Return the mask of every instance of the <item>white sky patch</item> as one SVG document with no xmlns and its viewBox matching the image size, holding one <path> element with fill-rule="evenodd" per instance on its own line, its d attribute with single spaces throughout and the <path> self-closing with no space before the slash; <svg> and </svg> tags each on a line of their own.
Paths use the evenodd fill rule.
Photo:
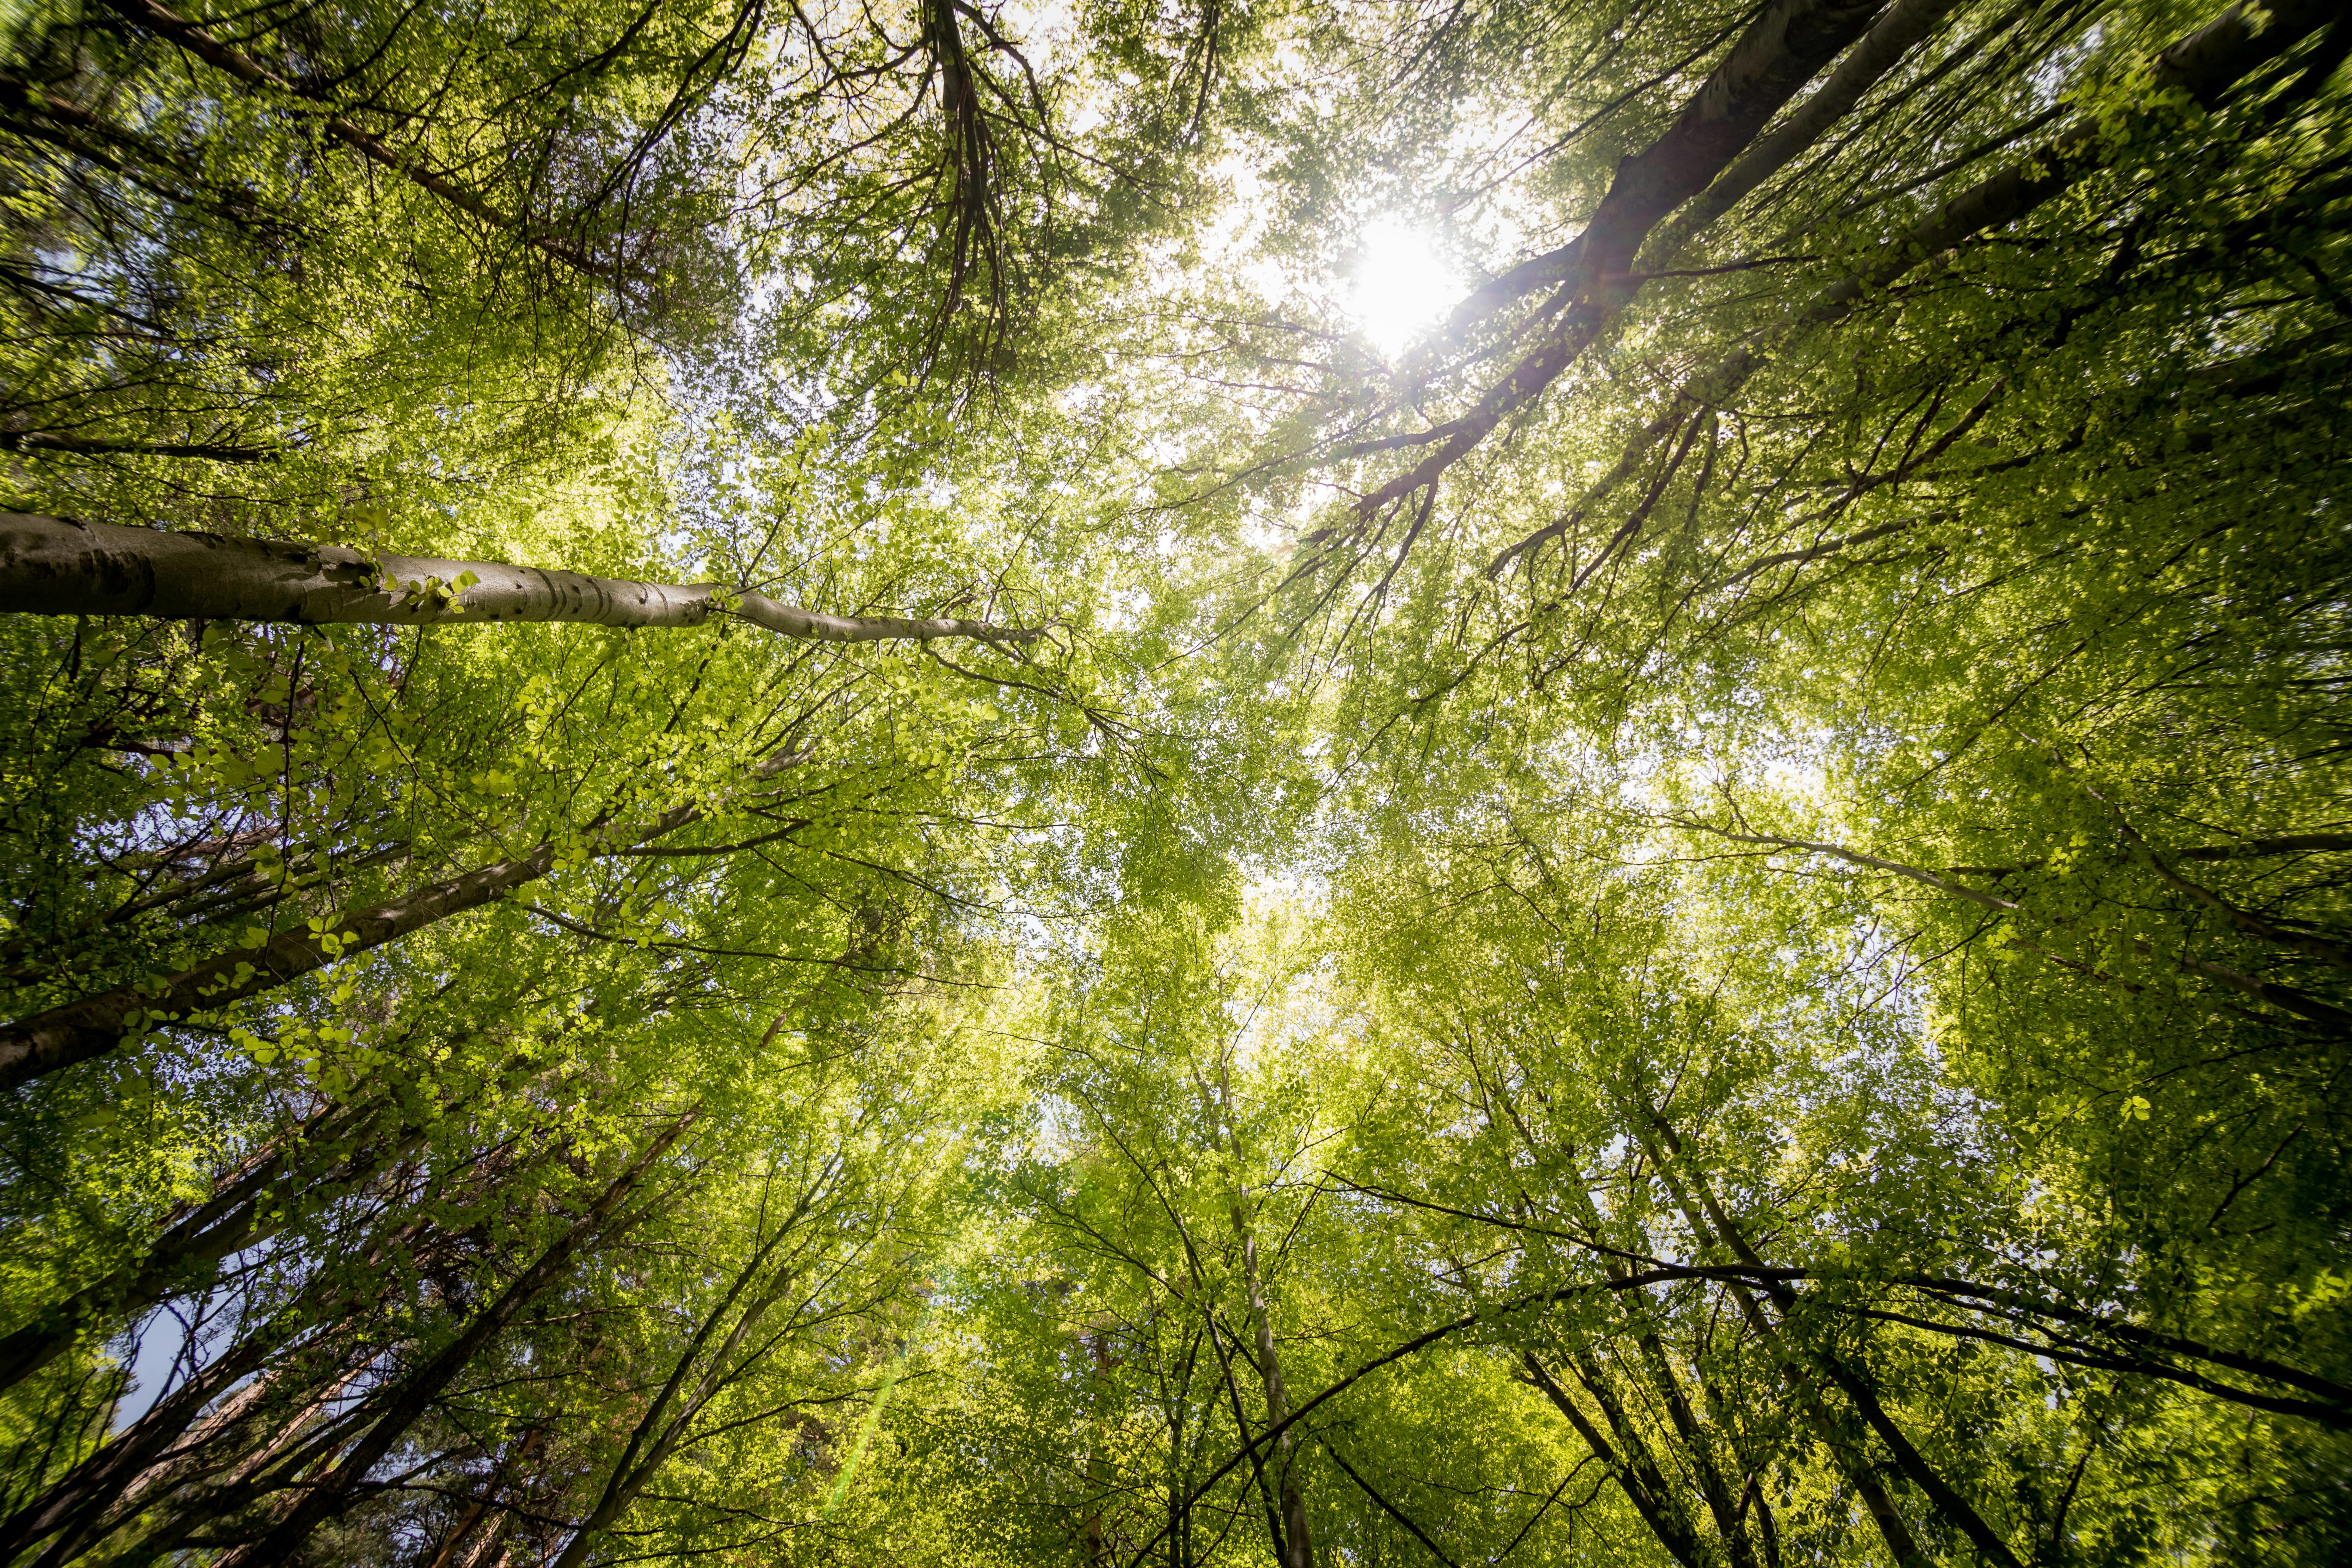
<svg viewBox="0 0 2352 1568">
<path fill-rule="evenodd" d="M 1415 338 L 1440 321 L 1463 291 L 1456 272 L 1442 257 L 1428 231 L 1394 218 L 1376 220 L 1364 230 L 1350 274 L 1347 308 L 1363 336 L 1386 357 L 1392 359 Z"/>
</svg>

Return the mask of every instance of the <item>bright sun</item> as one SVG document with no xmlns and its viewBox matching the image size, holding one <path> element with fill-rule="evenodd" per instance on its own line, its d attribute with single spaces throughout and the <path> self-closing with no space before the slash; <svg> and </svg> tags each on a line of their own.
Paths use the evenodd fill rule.
<svg viewBox="0 0 2352 1568">
<path fill-rule="evenodd" d="M 1443 316 L 1460 291 L 1454 270 L 1440 258 L 1428 233 L 1397 219 L 1381 219 L 1365 228 L 1353 268 L 1347 306 L 1363 336 L 1384 355 L 1391 359 Z"/>
</svg>

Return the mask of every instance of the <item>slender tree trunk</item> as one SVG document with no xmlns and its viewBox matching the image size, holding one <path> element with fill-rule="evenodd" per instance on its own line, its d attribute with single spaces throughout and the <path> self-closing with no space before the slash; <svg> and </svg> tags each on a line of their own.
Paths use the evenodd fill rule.
<svg viewBox="0 0 2352 1568">
<path fill-rule="evenodd" d="M 843 643 L 969 638 L 1006 645 L 1032 641 L 1044 633 L 963 619 L 834 615 L 806 610 L 720 584 L 678 584 L 604 578 L 499 563 L 392 555 L 369 558 L 352 549 L 81 522 L 37 514 L 0 512 L 0 611 L 47 615 L 134 615 L 173 619 L 401 626 L 551 621 L 638 628 L 693 626 L 724 614 L 794 638 Z"/>
<path fill-rule="evenodd" d="M 1957 7 L 1960 0 L 1898 0 L 1846 54 L 1819 89 L 1752 145 L 1698 196 L 1682 207 L 1651 241 L 1650 249 L 1660 258 L 1672 258 L 1713 222 L 1807 150 Z"/>
<path fill-rule="evenodd" d="M 1213 1109 L 1223 1124 L 1236 1169 L 1236 1190 L 1228 1212 L 1241 1246 L 1246 1304 L 1267 1408 L 1266 1426 L 1278 1428 L 1289 1418 L 1290 1407 L 1263 1285 L 1250 1188 L 1238 1175 L 1245 1168 L 1244 1152 L 1234 1116 L 1229 1069 L 1221 1062 L 1219 1092 Z M 1282 1525 L 1275 1542 L 1281 1568 L 1312 1568 L 1312 1545 L 1297 1459 L 1295 1435 L 1285 1429 L 1276 1438 L 1276 1483 Z M 1204 1082 L 1200 1087 L 1204 1102 L 1210 1099 Z"/>
<path fill-rule="evenodd" d="M 813 1185 L 801 1198 L 789 1217 L 737 1275 L 724 1297 L 698 1327 L 667 1381 L 638 1423 L 614 1466 L 594 1508 L 575 1531 L 552 1568 L 576 1568 L 584 1561 L 595 1537 L 617 1521 L 643 1489 L 659 1471 L 692 1422 L 726 1383 L 740 1344 L 791 1287 L 794 1277 L 788 1268 L 776 1270 L 766 1290 L 745 1309 L 705 1369 L 690 1396 L 670 1413 L 706 1343 L 805 1213 L 817 1189 Z"/>
<path fill-rule="evenodd" d="M 1756 1559 L 1742 1521 L 1742 1513 L 1716 1464 L 1710 1433 L 1697 1421 L 1653 1323 L 1645 1316 L 1637 1323 L 1637 1342 L 1654 1389 L 1667 1407 L 1678 1436 L 1686 1452 L 1733 1568 L 1750 1568 Z M 1562 1187 L 1579 1217 L 1595 1237 L 1604 1233 L 1603 1219 L 1580 1175 L 1572 1167 Z M 1646 1311 L 1643 1297 L 1623 1288 L 1628 1274 L 1621 1258 L 1604 1252 L 1600 1258 L 1605 1273 L 1615 1286 L 1619 1309 L 1630 1318 Z M 1538 1144 L 1509 1094 L 1497 1086 L 1493 1097 L 1530 1156 L 1547 1158 L 1548 1152 Z M 1683 1520 L 1685 1536 L 1696 1545 L 1697 1533 Z"/>
<path fill-rule="evenodd" d="M 308 1485 L 292 1510 L 256 1542 L 232 1555 L 236 1568 L 258 1568 L 289 1561 L 320 1525 L 347 1509 L 356 1488 L 448 1385 L 568 1264 L 579 1248 L 605 1230 L 624 1201 L 657 1160 L 701 1114 L 698 1105 L 677 1119 L 607 1186 L 600 1196 L 450 1342 L 402 1379 L 370 1426 L 331 1470 Z"/>
<path fill-rule="evenodd" d="M 1833 1354 L 1822 1350 L 1810 1358 L 1836 1384 L 1895 1456 L 1897 1465 L 1948 1520 L 1959 1528 L 1988 1560 L 2002 1568 L 2022 1568 L 2011 1550 L 1978 1511 L 1934 1470 L 1858 1376 Z M 1758 1269 L 1766 1267 L 1715 1198 L 1703 1174 L 1683 1159 L 1680 1140 L 1661 1115 L 1644 1110 L 1658 1142 L 1643 1137 L 1644 1148 L 1703 1240 L 1710 1230 L 1740 1262 Z M 1699 1202 L 1696 1209 L 1661 1155 L 1660 1142 L 1689 1179 Z M 1765 1285 L 1784 1321 L 1794 1304 L 1794 1294 L 1786 1286 Z M 1768 1321 L 1746 1289 L 1732 1287 L 1761 1333 Z M 1781 1342 L 1775 1331 L 1772 1342 Z"/>
<path fill-rule="evenodd" d="M 139 1031 L 273 990 L 343 957 L 377 948 L 437 921 L 486 906 L 555 869 L 557 850 L 551 842 L 520 858 L 452 877 L 373 907 L 348 911 L 323 931 L 290 930 L 268 938 L 260 947 L 226 952 L 167 979 L 154 991 L 125 986 L 66 1003 L 0 1029 L 0 1091 L 112 1051 Z M 702 819 L 701 807 L 681 805 L 639 828 L 615 832 L 599 820 L 590 830 L 602 837 L 599 852 L 643 844 Z M 805 760 L 805 753 L 782 753 L 752 770 L 761 779 Z"/>
<path fill-rule="evenodd" d="M 1619 1451 L 1550 1375 L 1532 1352 L 1523 1353 L 1522 1362 L 1527 1376 L 1570 1422 L 1588 1447 L 1617 1480 L 1625 1496 L 1671 1557 L 1685 1568 L 1704 1568 L 1705 1555 L 1685 1513 L 1645 1452 Z M 1612 1414 L 1604 1405 L 1604 1416 Z"/>
<path fill-rule="evenodd" d="M 372 1407 L 363 1399 L 355 1410 L 331 1415 L 328 1408 L 365 1374 L 371 1358 L 363 1354 L 355 1364 L 343 1364 L 289 1416 L 268 1424 L 268 1396 L 283 1387 L 283 1376 L 259 1379 L 226 1400 L 222 1410 L 205 1421 L 203 1440 L 174 1460 L 142 1472 L 126 1491 L 123 1506 L 86 1531 L 55 1541 L 32 1568 L 58 1568 L 100 1548 L 109 1536 L 143 1519 L 154 1524 L 144 1536 L 107 1554 L 108 1568 L 142 1568 L 193 1545 L 215 1551 L 244 1539 L 232 1531 L 225 1540 L 199 1541 L 205 1526 L 238 1515 L 263 1499 L 282 1506 L 293 1487 L 333 1453 L 366 1418 Z M 259 1429 L 259 1436 L 233 1458 L 217 1461 L 205 1450 L 226 1447 L 243 1429 Z M 186 1490 L 210 1479 L 203 1490 Z"/>
<path fill-rule="evenodd" d="M 1252 1439 L 1245 1408 L 1232 1366 L 1232 1358 L 1226 1354 L 1217 1323 L 1213 1307 L 1203 1317 L 1212 1350 L 1221 1367 L 1223 1384 L 1227 1393 L 1238 1438 L 1250 1463 L 1252 1478 L 1265 1508 L 1265 1521 L 1277 1560 L 1283 1558 L 1285 1535 L 1280 1507 L 1265 1479 L 1264 1461 Z M 1241 1348 L 1236 1339 L 1235 1351 Z"/>
<path fill-rule="evenodd" d="M 209 1285 L 222 1259 L 276 1233 L 301 1179 L 340 1163 L 348 1177 L 380 1168 L 418 1136 L 413 1128 L 380 1149 L 341 1152 L 349 1140 L 385 1109 L 385 1101 L 371 1100 L 357 1106 L 332 1108 L 245 1168 L 205 1203 L 166 1228 L 138 1259 L 46 1310 L 0 1340 L 0 1389 L 9 1388 L 63 1354 L 91 1324 L 138 1314 L 166 1298 Z"/>
<path fill-rule="evenodd" d="M 529 1465 L 549 1435 L 552 1427 L 543 1420 L 531 1426 L 521 1440 L 502 1458 L 485 1488 L 444 1536 L 423 1568 L 462 1568 L 480 1553 L 478 1550 L 468 1551 L 468 1543 L 494 1507 L 508 1475 L 516 1468 Z"/>
<path fill-rule="evenodd" d="M 1241 1239 L 1246 1297 L 1266 1403 L 1268 1426 L 1278 1426 L 1288 1418 L 1290 1407 L 1260 1275 L 1255 1228 L 1248 1209 L 1251 1194 L 1244 1185 L 1231 1213 Z M 1297 1468 L 1295 1435 L 1285 1429 L 1276 1438 L 1276 1485 L 1283 1523 L 1280 1557 L 1284 1568 L 1312 1568 L 1313 1553 L 1300 1475 Z"/>
<path fill-rule="evenodd" d="M 119 1497 L 132 1496 L 194 1464 L 216 1436 L 239 1422 L 247 1407 L 278 1387 L 289 1363 L 264 1372 L 265 1363 L 288 1342 L 319 1321 L 337 1283 L 321 1272 L 294 1299 L 201 1369 L 0 1527 L 0 1562 L 53 1533 L 62 1532 L 59 1543 L 43 1555 L 44 1563 L 67 1561 L 118 1527 L 103 1521 Z M 394 1249 L 408 1249 L 430 1228 L 425 1221 L 412 1221 L 375 1243 L 362 1261 L 362 1268 L 379 1267 Z M 198 1426 L 196 1436 L 184 1444 L 180 1440 L 207 1405 L 250 1375 L 253 1380 Z M 314 1337 L 313 1346 L 351 1331 L 354 1320 L 346 1312 Z"/>
<path fill-rule="evenodd" d="M 1736 1502 L 1715 1460 L 1707 1433 L 1697 1421 L 1655 1329 L 1644 1322 L 1638 1330 L 1635 1342 L 1647 1368 L 1653 1388 L 1667 1408 L 1671 1423 L 1688 1458 L 1701 1494 L 1712 1516 L 1732 1568 L 1753 1568 L 1754 1556 L 1741 1524 Z M 1619 1295 L 1620 1304 L 1634 1312 L 1646 1312 L 1646 1299 L 1635 1292 Z"/>
<path fill-rule="evenodd" d="M 1637 1324 L 1636 1339 L 1654 1388 L 1664 1405 L 1686 1452 L 1733 1568 L 1750 1568 L 1755 1557 L 1739 1520 L 1738 1510 L 1714 1458 L 1708 1434 L 1697 1421 L 1654 1327 L 1645 1320 Z M 1595 1237 L 1602 1233 L 1601 1215 L 1580 1180 L 1573 1173 L 1565 1186 L 1581 1218 Z M 1621 1289 L 1616 1299 L 1628 1318 L 1646 1311 L 1644 1298 Z M 1627 1272 L 1621 1258 L 1603 1253 L 1601 1262 L 1608 1277 L 1622 1287 Z M 1515 1107 L 1510 1107 L 1508 1116 L 1532 1153 L 1538 1152 Z"/>
<path fill-rule="evenodd" d="M 0 945 L 0 982 L 21 985 L 89 968 L 102 961 L 101 934 L 143 917 L 170 911 L 179 936 L 255 916 L 292 897 L 401 857 L 410 847 L 404 840 L 327 863 L 311 854 L 289 861 L 282 876 L 264 872 L 244 857 L 178 884 L 128 900 L 107 913 L 73 930 L 37 937 L 19 937 Z"/>
</svg>

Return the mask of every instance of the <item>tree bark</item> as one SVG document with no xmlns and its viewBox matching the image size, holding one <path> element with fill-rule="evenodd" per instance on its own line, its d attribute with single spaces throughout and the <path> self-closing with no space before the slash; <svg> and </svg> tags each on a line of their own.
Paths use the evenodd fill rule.
<svg viewBox="0 0 2352 1568">
<path fill-rule="evenodd" d="M 1005 645 L 1029 642 L 1043 635 L 1040 628 L 1004 627 L 969 619 L 836 615 L 810 611 L 719 584 L 677 584 L 608 578 L 507 563 L 385 554 L 371 559 L 352 549 L 83 522 L 37 514 L 0 512 L 0 612 L 54 615 L 134 615 L 174 619 L 400 626 L 521 622 L 584 624 L 633 628 L 692 627 L 724 614 L 794 638 L 843 643 L 970 638 Z"/>
<path fill-rule="evenodd" d="M 299 1293 L 61 1478 L 42 1495 L 0 1524 L 0 1560 L 8 1560 L 51 1533 L 63 1533 L 59 1543 L 43 1554 L 43 1562 L 67 1561 L 111 1531 L 103 1516 L 118 1499 L 145 1488 L 173 1470 L 192 1462 L 219 1432 L 236 1422 L 243 1410 L 235 1396 L 204 1423 L 194 1441 L 173 1447 L 211 1403 L 251 1374 L 261 1373 L 248 1385 L 257 1399 L 286 1373 L 286 1363 L 271 1372 L 262 1372 L 269 1358 L 320 1319 L 337 1283 L 321 1271 Z M 380 1265 L 394 1248 L 410 1248 L 430 1227 L 426 1221 L 412 1220 L 379 1239 L 362 1260 L 367 1267 Z M 314 1346 L 350 1331 L 352 1319 L 346 1314 L 311 1342 Z"/>
<path fill-rule="evenodd" d="M 1748 149 L 1653 238 L 1650 248 L 1660 258 L 1671 258 L 1758 186 L 1807 150 L 1958 5 L 1960 0 L 1898 0 L 1843 58 L 1819 89 Z"/>
<path fill-rule="evenodd" d="M 246 919 L 281 903 L 288 898 L 401 857 L 411 846 L 399 840 L 325 863 L 313 852 L 289 857 L 276 876 L 259 869 L 250 858 L 241 857 L 210 871 L 131 899 L 75 929 L 33 936 L 20 935 L 0 944 L 0 983 L 20 986 L 91 967 L 103 960 L 99 942 L 110 931 L 142 917 L 170 910 L 181 933 Z"/>
<path fill-rule="evenodd" d="M 1997 1568 L 2022 1568 L 2009 1546 L 1964 1498 L 1949 1486 L 1916 1449 L 1864 1382 L 1832 1354 L 1821 1351 L 1811 1358 L 1841 1390 L 1895 1456 L 1898 1467 Z M 1705 1177 L 1683 1160 L 1683 1147 L 1670 1124 L 1659 1114 L 1643 1108 L 1657 1140 L 1691 1177 L 1700 1207 L 1693 1209 L 1655 1144 L 1644 1136 L 1643 1146 L 1703 1242 L 1710 1229 L 1742 1264 L 1759 1268 L 1765 1266 L 1717 1201 Z M 1734 1287 L 1751 1322 L 1771 1343 L 1780 1339 L 1746 1290 Z M 1784 1285 L 1764 1285 L 1784 1321 L 1794 1303 L 1794 1293 Z"/>
<path fill-rule="evenodd" d="M 452 1525 L 425 1563 L 423 1568 L 461 1568 L 479 1556 L 481 1548 L 468 1548 L 474 1534 L 496 1505 L 496 1500 L 512 1468 L 530 1464 L 552 1430 L 550 1423 L 542 1419 L 502 1458 L 484 1489 Z"/>
<path fill-rule="evenodd" d="M 1241 1238 L 1245 1289 L 1267 1407 L 1268 1428 L 1282 1428 L 1291 1412 L 1259 1271 L 1255 1229 L 1247 1212 L 1248 1191 L 1244 1186 L 1232 1214 Z M 1280 1555 L 1281 1568 L 1312 1568 L 1313 1553 L 1300 1478 L 1297 1471 L 1295 1437 L 1283 1428 L 1276 1437 L 1276 1483 L 1283 1527 Z"/>
</svg>

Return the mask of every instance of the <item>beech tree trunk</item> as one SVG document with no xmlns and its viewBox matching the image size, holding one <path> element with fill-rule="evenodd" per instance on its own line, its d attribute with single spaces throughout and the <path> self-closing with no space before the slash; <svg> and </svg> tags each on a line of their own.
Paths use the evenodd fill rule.
<svg viewBox="0 0 2352 1568">
<path fill-rule="evenodd" d="M 173 619 L 404 626 L 512 622 L 558 622 L 646 628 L 692 626 L 725 614 L 791 637 L 842 643 L 961 638 L 1015 644 L 1036 639 L 1042 629 L 1004 627 L 969 619 L 835 615 L 810 611 L 719 584 L 677 584 L 608 578 L 497 563 L 386 554 L 372 559 L 352 549 L 83 522 L 38 514 L 0 512 L 0 612 L 56 615 L 134 615 Z"/>
<path fill-rule="evenodd" d="M 1956 7 L 1960 0 L 1898 0 L 1840 62 L 1821 87 L 1768 134 L 1759 138 L 1696 198 L 1679 211 L 1652 243 L 1654 253 L 1667 258 L 1811 146 Z"/>
<path fill-rule="evenodd" d="M 1712 71 L 1667 131 L 1646 149 L 1621 163 L 1610 188 L 1577 240 L 1574 260 L 1561 289 L 1572 301 L 1545 339 L 1465 415 L 1429 437 L 1443 437 L 1423 461 L 1365 496 L 1356 510 L 1364 517 L 1433 481 L 1509 416 L 1552 384 L 1633 298 L 1639 286 L 1628 278 L 1634 257 L 1659 221 L 1711 184 L 1799 89 L 1867 27 L 1885 7 L 1878 0 L 1774 0 Z"/>
<path fill-rule="evenodd" d="M 1835 1356 L 1823 1350 L 1811 1358 L 1848 1398 L 1867 1425 L 1885 1443 L 1903 1473 L 1927 1495 L 1940 1513 L 1965 1534 L 1987 1561 L 2003 1568 L 2022 1568 L 2011 1548 L 1971 1505 L 1948 1484 L 1911 1443 L 1865 1384 Z M 1683 1160 L 1683 1147 L 1670 1124 L 1654 1111 L 1647 1116 L 1664 1150 L 1690 1178 L 1698 1202 L 1696 1208 L 1673 1176 L 1660 1148 L 1644 1137 L 1644 1147 L 1703 1245 L 1717 1238 L 1742 1263 L 1758 1269 L 1766 1267 L 1717 1201 L 1704 1175 Z M 1800 1369 L 1779 1334 L 1748 1289 L 1735 1284 L 1730 1289 L 1759 1337 L 1780 1350 L 1793 1380 Z M 1763 1288 L 1785 1321 L 1794 1302 L 1794 1293 L 1785 1286 L 1768 1283 Z M 1899 1559 L 1904 1553 L 1895 1533 L 1888 1532 L 1888 1544 Z M 1890 1499 L 1881 1523 L 1895 1516 Z M 1916 1553 L 1917 1542 L 1906 1532 L 1902 1537 Z M 1883 1505 L 1874 1499 L 1870 1505 L 1876 1514 Z"/>
</svg>

